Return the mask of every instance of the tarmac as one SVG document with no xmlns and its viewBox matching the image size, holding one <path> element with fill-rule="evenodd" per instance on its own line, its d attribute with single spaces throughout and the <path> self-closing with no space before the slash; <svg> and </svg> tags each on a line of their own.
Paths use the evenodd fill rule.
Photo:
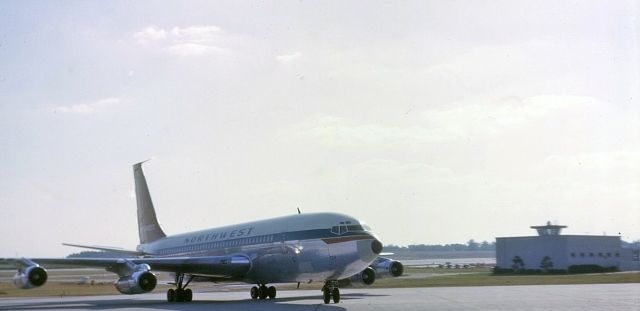
<svg viewBox="0 0 640 311">
<path fill-rule="evenodd" d="M 322 304 L 320 290 L 299 290 L 279 291 L 276 300 L 250 300 L 248 292 L 194 292 L 194 301 L 189 303 L 169 303 L 165 301 L 165 292 L 129 296 L 123 295 L 109 296 L 61 297 L 33 298 L 0 298 L 0 310 L 188 310 L 341 310 L 364 310 L 368 311 L 385 310 L 640 310 L 640 283 L 628 284 L 554 285 L 509 286 L 419 288 L 403 288 L 373 289 L 369 288 L 341 289 L 341 303 Z"/>
</svg>

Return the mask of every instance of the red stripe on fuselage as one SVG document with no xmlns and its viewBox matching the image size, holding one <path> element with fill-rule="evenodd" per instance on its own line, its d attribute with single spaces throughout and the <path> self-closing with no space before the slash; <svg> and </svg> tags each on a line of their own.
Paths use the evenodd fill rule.
<svg viewBox="0 0 640 311">
<path fill-rule="evenodd" d="M 374 239 L 370 236 L 366 235 L 358 235 L 354 236 L 346 236 L 342 237 L 330 238 L 322 239 L 326 244 L 330 244 L 339 243 L 357 240 Z"/>
</svg>

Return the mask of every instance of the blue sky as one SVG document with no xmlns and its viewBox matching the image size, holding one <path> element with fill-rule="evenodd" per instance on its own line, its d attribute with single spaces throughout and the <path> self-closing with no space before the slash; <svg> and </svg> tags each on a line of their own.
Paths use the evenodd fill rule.
<svg viewBox="0 0 640 311">
<path fill-rule="evenodd" d="M 226 2 L 8 1 L 0 9 L 0 214 L 0 255 L 61 256 L 74 250 L 59 245 L 63 242 L 136 247 L 137 235 L 131 164 L 152 157 L 145 170 L 160 220 L 167 234 L 292 213 L 299 207 L 304 211 L 339 211 L 367 220 L 385 243 L 452 243 L 534 233 L 528 227 L 549 220 L 568 225 L 567 234 L 621 234 L 626 241 L 640 238 L 640 130 L 638 35 L 640 13 L 636 2 L 474 1 L 361 2 L 357 1 Z"/>
</svg>

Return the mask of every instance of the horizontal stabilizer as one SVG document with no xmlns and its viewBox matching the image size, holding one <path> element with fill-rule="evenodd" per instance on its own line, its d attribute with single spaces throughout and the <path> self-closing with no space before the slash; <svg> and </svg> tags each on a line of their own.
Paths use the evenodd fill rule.
<svg viewBox="0 0 640 311">
<path fill-rule="evenodd" d="M 135 250 L 127 250 L 120 248 L 116 247 L 100 246 L 95 246 L 81 245 L 66 243 L 62 243 L 62 245 L 74 247 L 84 248 L 98 250 L 111 252 L 130 255 L 137 256 L 142 256 L 149 255 L 151 254 L 147 253 Z"/>
</svg>

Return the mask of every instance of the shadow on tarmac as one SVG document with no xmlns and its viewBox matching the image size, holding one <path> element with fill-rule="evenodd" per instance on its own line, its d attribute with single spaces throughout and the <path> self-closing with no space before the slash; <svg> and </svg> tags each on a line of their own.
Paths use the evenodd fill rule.
<svg viewBox="0 0 640 311">
<path fill-rule="evenodd" d="M 165 301 L 155 300 L 118 298 L 113 300 L 106 297 L 102 299 L 86 299 L 86 297 L 64 297 L 59 299 L 53 298 L 28 300 L 28 298 L 22 299 L 18 302 L 4 306 L 0 305 L 0 310 L 98 310 L 135 309 L 178 310 L 256 310 L 264 311 L 273 310 L 317 310 L 321 304 L 323 310 L 341 311 L 346 309 L 339 306 L 341 304 L 322 304 L 322 295 L 302 296 L 278 298 L 274 300 L 253 300 L 249 299 L 232 301 L 226 300 L 197 300 L 187 303 L 169 303 Z M 378 297 L 387 295 L 372 295 L 360 293 L 342 294 L 341 300 L 365 299 L 369 297 Z M 296 304 L 295 301 L 312 300 L 318 301 L 310 304 Z"/>
</svg>

